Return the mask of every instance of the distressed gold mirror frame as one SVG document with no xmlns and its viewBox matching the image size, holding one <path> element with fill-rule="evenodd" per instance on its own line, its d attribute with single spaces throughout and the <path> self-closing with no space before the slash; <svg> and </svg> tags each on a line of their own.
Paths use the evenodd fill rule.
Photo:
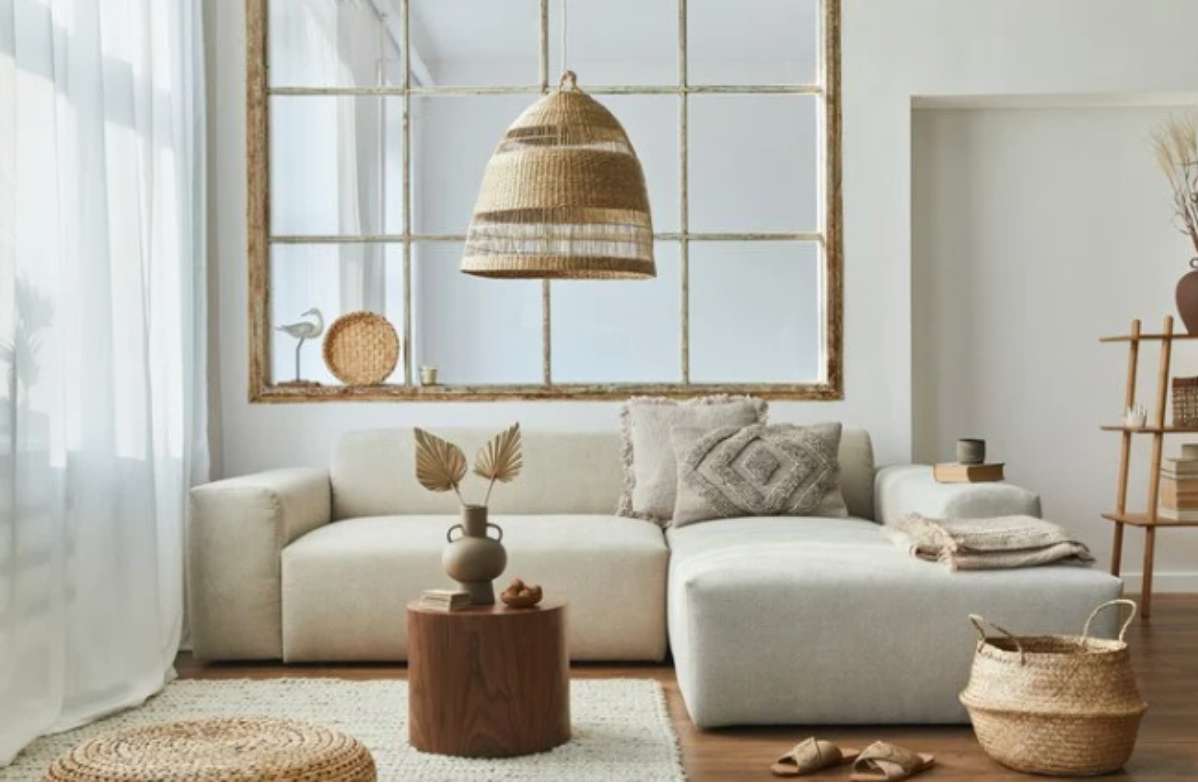
<svg viewBox="0 0 1198 784">
<path fill-rule="evenodd" d="M 679 140 L 680 232 L 655 234 L 655 239 L 678 242 L 681 267 L 681 383 L 647 384 L 568 384 L 552 382 L 550 281 L 542 281 L 542 384 L 522 385 L 421 386 L 412 366 L 411 249 L 414 242 L 463 241 L 466 236 L 424 235 L 411 231 L 411 97 L 429 95 L 473 95 L 526 94 L 531 99 L 550 90 L 549 57 L 549 0 L 540 0 L 540 84 L 526 87 L 413 87 L 408 45 L 410 0 L 398 0 L 402 38 L 402 84 L 397 87 L 271 87 L 268 76 L 268 0 L 246 0 L 247 30 L 247 125 L 249 316 L 249 398 L 251 402 L 379 401 L 606 400 L 641 395 L 673 397 L 728 393 L 788 400 L 843 400 L 843 234 L 841 177 L 842 123 L 841 119 L 840 0 L 821 0 L 822 55 L 817 85 L 689 85 L 687 78 L 687 0 L 679 0 L 679 84 L 666 86 L 587 86 L 593 95 L 678 95 L 680 106 Z M 272 244 L 387 242 L 403 247 L 404 322 L 401 326 L 403 383 L 368 386 L 283 386 L 271 384 L 270 251 Z M 689 308 L 689 246 L 691 242 L 802 241 L 819 243 L 823 249 L 821 380 L 808 383 L 690 383 Z M 270 224 L 269 161 L 269 100 L 272 95 L 394 96 L 402 99 L 403 232 L 392 235 L 273 236 Z M 823 97 L 821 146 L 822 166 L 820 231 L 796 233 L 701 233 L 688 230 L 688 95 L 704 93 L 741 94 L 809 94 Z"/>
</svg>

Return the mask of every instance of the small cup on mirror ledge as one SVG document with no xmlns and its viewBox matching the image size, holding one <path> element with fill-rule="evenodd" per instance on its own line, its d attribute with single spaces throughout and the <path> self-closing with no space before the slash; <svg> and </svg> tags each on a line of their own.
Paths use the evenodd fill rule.
<svg viewBox="0 0 1198 784">
<path fill-rule="evenodd" d="M 429 365 L 422 365 L 419 370 L 421 382 L 422 386 L 436 386 L 438 383 L 438 370 L 437 366 Z"/>
<path fill-rule="evenodd" d="M 957 461 L 962 464 L 969 465 L 975 465 L 984 463 L 986 450 L 985 441 L 981 439 L 958 439 L 956 446 L 956 451 Z"/>
</svg>

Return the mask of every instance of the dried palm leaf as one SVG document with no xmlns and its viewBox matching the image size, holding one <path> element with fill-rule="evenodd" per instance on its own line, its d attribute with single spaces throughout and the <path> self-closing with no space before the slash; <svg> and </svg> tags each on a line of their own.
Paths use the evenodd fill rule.
<svg viewBox="0 0 1198 784">
<path fill-rule="evenodd" d="M 435 492 L 455 491 L 461 501 L 460 484 L 466 473 L 467 465 L 465 456 L 457 446 L 419 428 L 415 428 L 416 454 L 416 472 L 419 483 L 425 488 Z"/>
<path fill-rule="evenodd" d="M 488 503 L 491 492 L 496 482 L 509 483 L 518 476 L 522 467 L 522 444 L 519 422 L 508 429 L 494 436 L 477 454 L 474 465 L 474 474 L 490 480 L 484 506 Z"/>
</svg>

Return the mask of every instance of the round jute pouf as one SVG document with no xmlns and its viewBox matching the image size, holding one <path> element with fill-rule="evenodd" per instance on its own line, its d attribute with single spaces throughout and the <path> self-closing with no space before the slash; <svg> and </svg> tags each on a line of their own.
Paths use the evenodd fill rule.
<svg viewBox="0 0 1198 784">
<path fill-rule="evenodd" d="M 236 718 L 192 720 L 124 729 L 87 740 L 50 765 L 45 781 L 376 781 L 376 768 L 371 754 L 361 742 L 348 735 L 308 723 L 274 718 Z"/>
</svg>

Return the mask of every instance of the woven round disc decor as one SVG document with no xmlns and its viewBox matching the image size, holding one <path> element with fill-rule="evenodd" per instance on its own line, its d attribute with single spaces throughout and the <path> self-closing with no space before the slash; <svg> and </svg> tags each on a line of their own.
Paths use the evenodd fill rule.
<svg viewBox="0 0 1198 784">
<path fill-rule="evenodd" d="M 324 727 L 291 720 L 264 718 L 194 720 L 132 728 L 106 734 L 84 742 L 50 765 L 45 781 L 376 781 L 376 768 L 370 752 L 357 739 Z"/>
<path fill-rule="evenodd" d="M 400 340 L 393 326 L 381 314 L 365 311 L 356 311 L 341 316 L 330 327 L 323 343 L 323 358 L 331 373 L 346 385 L 379 385 L 394 372 L 399 358 Z"/>
<path fill-rule="evenodd" d="M 638 279 L 655 277 L 653 231 L 648 194 L 641 164 L 623 127 L 611 112 L 579 88 L 572 72 L 563 74 L 561 88 L 533 104 L 510 126 L 487 165 L 466 241 L 461 270 L 472 275 L 496 278 L 593 279 Z"/>
</svg>

